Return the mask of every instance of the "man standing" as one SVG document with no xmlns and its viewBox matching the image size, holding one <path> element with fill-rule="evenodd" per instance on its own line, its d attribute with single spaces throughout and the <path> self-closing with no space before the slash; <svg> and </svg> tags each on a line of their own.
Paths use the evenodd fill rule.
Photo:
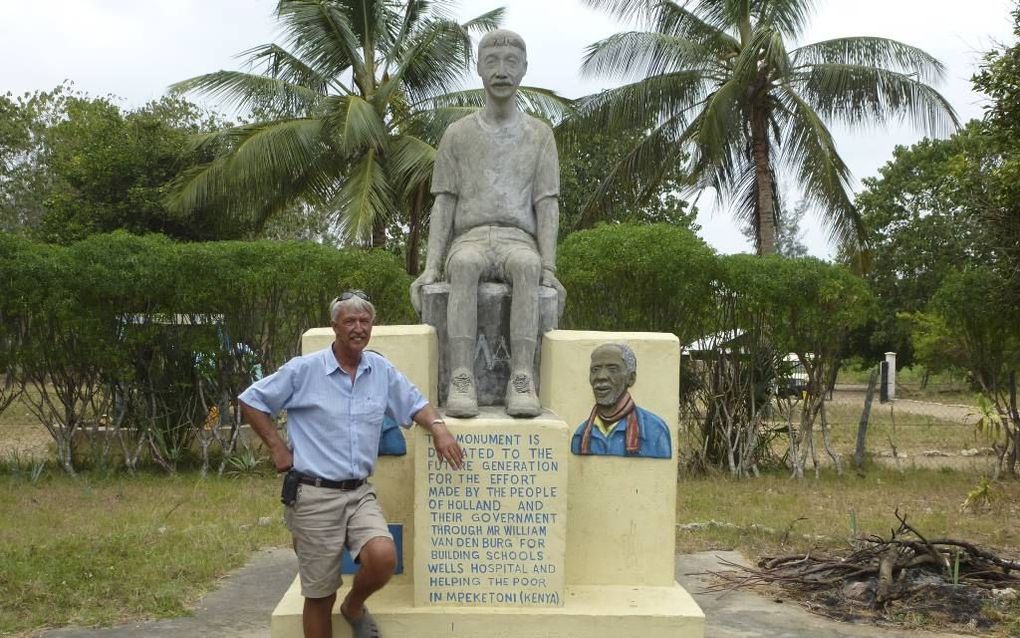
<svg viewBox="0 0 1020 638">
<path fill-rule="evenodd" d="M 542 412 L 534 384 L 534 361 L 539 331 L 539 284 L 555 288 L 563 301 L 564 291 L 554 274 L 559 217 L 559 171 L 555 141 L 549 125 L 518 110 L 516 101 L 518 88 L 528 66 L 525 41 L 512 31 L 498 30 L 486 34 L 479 43 L 477 68 L 486 92 L 485 108 L 450 125 L 438 146 L 431 189 L 436 198 L 431 214 L 427 261 L 423 274 L 411 285 L 411 301 L 421 311 L 421 287 L 441 280 L 442 270 L 451 285 L 447 310 L 449 389 L 445 407 L 448 415 L 468 418 L 478 414 L 476 382 L 473 373 L 477 334 L 477 295 L 480 281 L 500 281 L 512 283 L 510 323 L 511 370 L 505 396 L 506 412 L 512 416 L 533 417 Z"/>
<path fill-rule="evenodd" d="M 636 406 L 628 390 L 636 381 L 636 356 L 631 348 L 623 344 L 610 343 L 599 346 L 591 353 L 590 380 L 596 403 L 588 419 L 578 427 L 572 438 L 571 449 L 574 454 L 642 457 L 672 459 L 672 444 L 669 428 L 661 418 L 653 413 Z"/>
<path fill-rule="evenodd" d="M 430 432 L 439 458 L 459 469 L 464 455 L 437 411 L 387 359 L 366 349 L 371 335 L 376 310 L 362 291 L 349 291 L 334 300 L 329 311 L 335 339 L 330 348 L 290 360 L 275 373 L 253 384 L 239 396 L 242 414 L 269 449 L 277 472 L 289 472 L 284 483 L 285 520 L 292 534 L 304 598 L 303 623 L 305 638 L 327 638 L 332 636 L 331 615 L 340 583 L 341 554 L 345 547 L 361 566 L 339 611 L 352 627 L 355 638 L 376 638 L 381 634 L 363 602 L 387 583 L 396 565 L 396 549 L 372 486 L 366 482 L 376 460 L 384 417 L 388 415 L 405 425 L 413 420 Z M 290 449 L 281 439 L 270 416 L 287 409 Z"/>
</svg>

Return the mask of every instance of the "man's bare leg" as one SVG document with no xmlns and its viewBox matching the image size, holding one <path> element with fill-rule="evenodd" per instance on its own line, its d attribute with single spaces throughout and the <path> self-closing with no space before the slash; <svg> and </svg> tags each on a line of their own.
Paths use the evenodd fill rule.
<svg viewBox="0 0 1020 638">
<path fill-rule="evenodd" d="M 336 593 L 323 598 L 305 598 L 303 610 L 302 621 L 305 638 L 332 638 L 332 626 L 331 619 L 332 611 L 336 598 Z"/>
<path fill-rule="evenodd" d="M 362 620 L 366 612 L 365 603 L 366 599 L 386 585 L 392 577 L 396 564 L 396 549 L 393 541 L 385 537 L 376 537 L 367 542 L 358 555 L 360 568 L 356 574 L 351 588 L 341 605 L 341 613 L 348 622 L 355 625 Z"/>
</svg>

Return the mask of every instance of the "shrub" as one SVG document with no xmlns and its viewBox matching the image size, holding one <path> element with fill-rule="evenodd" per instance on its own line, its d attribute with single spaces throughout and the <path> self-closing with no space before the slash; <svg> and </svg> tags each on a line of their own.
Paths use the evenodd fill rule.
<svg viewBox="0 0 1020 638">
<path fill-rule="evenodd" d="M 372 297 L 381 319 L 398 324 L 413 316 L 407 294 L 409 279 L 395 258 L 381 251 L 337 250 L 306 242 L 220 242 L 180 244 L 159 236 L 142 237 L 121 233 L 93 236 L 65 248 L 6 238 L 0 244 L 0 311 L 5 320 L 0 339 L 0 353 L 11 353 L 4 345 L 18 339 L 17 359 L 5 359 L 20 383 L 32 386 L 32 410 L 56 441 L 62 466 L 73 473 L 75 437 L 84 429 L 95 434 L 105 457 L 115 442 L 130 469 L 146 448 L 151 458 L 171 472 L 196 439 L 201 445 L 204 469 L 208 466 L 210 445 L 221 448 L 221 472 L 235 448 L 240 420 L 233 398 L 259 374 L 270 372 L 299 352 L 301 334 L 310 328 L 328 324 L 328 302 L 345 288 L 362 288 Z"/>
<path fill-rule="evenodd" d="M 656 331 L 675 333 L 684 344 L 702 336 L 707 326 L 707 318 L 714 302 L 713 283 L 719 272 L 719 262 L 712 250 L 688 229 L 663 224 L 647 225 L 620 224 L 601 226 L 569 235 L 559 249 L 558 266 L 559 279 L 568 292 L 563 326 L 572 329 L 626 331 Z"/>
</svg>

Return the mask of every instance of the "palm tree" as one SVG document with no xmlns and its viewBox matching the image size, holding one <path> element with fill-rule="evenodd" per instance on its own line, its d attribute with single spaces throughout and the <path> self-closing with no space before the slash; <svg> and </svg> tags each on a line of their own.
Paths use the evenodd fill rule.
<svg viewBox="0 0 1020 638">
<path fill-rule="evenodd" d="M 473 67 L 471 35 L 498 27 L 504 12 L 498 8 L 461 25 L 448 17 L 451 2 L 442 0 L 279 0 L 276 11 L 283 32 L 283 46 L 269 43 L 244 52 L 250 71 L 219 71 L 180 82 L 171 89 L 203 93 L 252 112 L 258 121 L 222 130 L 196 139 L 195 148 L 210 147 L 221 151 L 213 161 L 183 173 L 170 188 L 168 206 L 182 214 L 201 208 L 220 210 L 226 223 L 238 223 L 256 233 L 275 212 L 296 204 L 329 207 L 345 240 L 380 247 L 385 241 L 385 227 L 403 211 L 411 211 L 405 223 L 413 239 L 421 231 L 436 142 L 448 123 L 483 103 L 480 90 L 452 92 Z M 530 110 L 555 114 L 561 103 L 552 93 L 532 89 L 522 98 Z"/>
<path fill-rule="evenodd" d="M 924 51 L 897 41 L 873 37 L 838 38 L 789 49 L 787 43 L 801 37 L 813 0 L 692 0 L 685 2 L 650 0 L 585 0 L 589 5 L 643 25 L 644 30 L 619 33 L 589 46 L 581 72 L 631 81 L 621 86 L 587 98 L 580 107 L 579 128 L 633 127 L 645 130 L 641 140 L 603 183 L 640 176 L 655 178 L 690 154 L 690 172 L 697 187 L 714 187 L 721 200 L 732 204 L 736 218 L 754 229 L 758 254 L 775 253 L 777 213 L 780 205 L 776 173 L 787 172 L 797 178 L 808 206 L 822 212 L 831 240 L 863 247 L 863 228 L 848 193 L 850 173 L 835 147 L 828 125 L 834 121 L 857 128 L 902 119 L 922 125 L 928 133 L 941 133 L 956 129 L 957 117 L 945 98 L 929 85 L 944 76 L 944 65 Z M 598 207 L 597 191 L 587 207 Z"/>
</svg>

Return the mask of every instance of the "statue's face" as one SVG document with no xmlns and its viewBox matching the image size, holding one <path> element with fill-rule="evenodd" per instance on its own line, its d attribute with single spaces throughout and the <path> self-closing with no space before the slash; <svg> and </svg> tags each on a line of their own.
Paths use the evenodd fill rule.
<svg viewBox="0 0 1020 638">
<path fill-rule="evenodd" d="M 508 99 L 514 95 L 522 80 L 527 69 L 526 54 L 519 48 L 512 46 L 489 46 L 480 51 L 477 68 L 487 94 L 493 97 L 501 99 Z"/>
<path fill-rule="evenodd" d="M 627 371 L 626 365 L 620 352 L 617 348 L 609 347 L 597 348 L 592 354 L 589 379 L 596 402 L 599 406 L 610 407 L 614 405 L 622 395 L 636 381 L 636 373 Z"/>
</svg>

